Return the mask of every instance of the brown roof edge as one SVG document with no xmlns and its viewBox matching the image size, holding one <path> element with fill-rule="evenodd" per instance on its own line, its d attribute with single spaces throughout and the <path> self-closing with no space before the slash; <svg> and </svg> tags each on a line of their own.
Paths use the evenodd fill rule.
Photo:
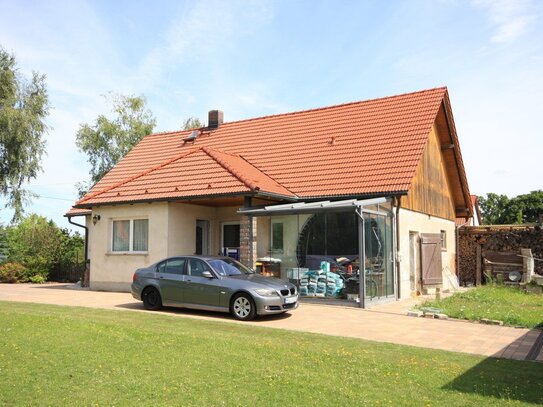
<svg viewBox="0 0 543 407">
<path fill-rule="evenodd" d="M 421 163 L 420 162 L 422 158 L 428 143 L 428 139 L 431 131 L 435 123 L 438 116 L 441 105 L 441 103 L 439 103 L 435 112 L 433 116 L 434 118 L 433 122 L 429 123 L 426 133 L 427 134 L 426 138 L 426 142 L 420 146 L 420 151 L 417 152 L 418 158 L 417 163 Z M 418 164 L 412 169 L 412 171 L 409 176 L 410 180 L 408 191 L 411 189 L 416 172 L 418 168 Z M 436 90 L 443 90 L 442 102 L 447 94 L 447 89 L 446 85 L 441 87 L 437 87 L 429 90 L 433 91 Z M 419 92 L 425 92 L 425 90 Z M 420 93 L 418 92 L 412 92 L 415 93 Z"/>
<path fill-rule="evenodd" d="M 389 191 L 380 193 L 360 194 L 351 194 L 347 195 L 343 194 L 320 196 L 312 196 L 298 197 L 286 196 L 260 191 L 249 193 L 231 193 L 211 195 L 198 195 L 187 197 L 183 197 L 182 199 L 174 198 L 161 198 L 124 201 L 114 202 L 94 203 L 92 207 L 107 206 L 115 206 L 133 204 L 159 202 L 185 202 L 190 203 L 191 201 L 198 200 L 218 198 L 252 196 L 250 197 L 270 198 L 287 200 L 292 202 L 299 201 L 313 201 L 327 199 L 349 199 L 364 198 L 364 199 L 383 196 L 387 196 L 387 197 L 407 195 L 408 191 L 406 190 L 400 190 L 398 191 Z M 74 208 L 78 209 L 88 207 L 88 205 L 82 204 L 81 205 L 75 204 Z"/>
<path fill-rule="evenodd" d="M 450 101 L 447 88 L 446 87 L 443 101 L 445 109 L 444 110 L 449 131 L 449 133 L 455 146 L 453 150 L 457 167 L 459 177 L 462 187 L 466 207 L 469 216 L 473 216 L 473 211 L 470 192 L 460 147 Z"/>
<path fill-rule="evenodd" d="M 229 193 L 210 195 L 198 195 L 183 197 L 180 199 L 174 197 L 160 198 L 154 198 L 140 199 L 121 201 L 113 202 L 93 203 L 92 206 L 94 207 L 105 206 L 114 206 L 134 204 L 144 203 L 161 202 L 188 202 L 196 200 L 219 198 L 251 196 L 255 196 L 257 194 L 253 192 L 249 193 L 243 193 L 235 192 L 233 193 Z M 88 204 L 79 204 L 75 203 L 74 208 L 83 208 L 88 207 Z"/>
<path fill-rule="evenodd" d="M 74 206 L 67 212 L 62 216 L 66 217 L 85 216 L 90 215 L 92 214 L 92 210 L 88 208 L 78 208 Z"/>
</svg>

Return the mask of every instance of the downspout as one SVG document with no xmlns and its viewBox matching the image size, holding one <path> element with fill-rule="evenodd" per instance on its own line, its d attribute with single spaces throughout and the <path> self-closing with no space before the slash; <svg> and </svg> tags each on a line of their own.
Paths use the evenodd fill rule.
<svg viewBox="0 0 543 407">
<path fill-rule="evenodd" d="M 81 227 L 85 229 L 85 244 L 84 248 L 85 266 L 85 270 L 83 278 L 81 282 L 82 287 L 88 287 L 89 285 L 89 279 L 90 271 L 88 255 L 88 227 L 84 225 L 76 223 L 71 220 L 71 216 L 67 216 L 67 219 L 69 223 L 76 226 Z"/>
<path fill-rule="evenodd" d="M 401 258 L 400 257 L 400 219 L 399 215 L 401 204 L 401 195 L 395 197 L 396 203 L 396 211 L 395 215 L 396 229 L 396 278 L 397 284 L 396 289 L 397 287 L 396 299 L 400 299 L 401 287 L 401 283 L 400 262 Z"/>
<path fill-rule="evenodd" d="M 76 223 L 71 220 L 72 217 L 71 216 L 67 216 L 68 222 L 73 225 L 84 228 L 85 230 L 85 244 L 84 251 L 85 263 L 87 263 L 88 259 L 88 228 L 87 226 Z"/>
</svg>

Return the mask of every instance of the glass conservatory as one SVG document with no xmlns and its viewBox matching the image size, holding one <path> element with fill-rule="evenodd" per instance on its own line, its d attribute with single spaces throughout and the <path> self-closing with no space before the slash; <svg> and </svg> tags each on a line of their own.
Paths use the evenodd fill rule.
<svg viewBox="0 0 543 407">
<path fill-rule="evenodd" d="M 394 217 L 390 200 L 385 198 L 363 200 L 327 201 L 268 206 L 263 208 L 244 208 L 239 210 L 240 214 L 257 217 L 257 271 L 264 275 L 278 277 L 289 280 L 297 285 L 301 296 L 331 302 L 345 301 L 365 308 L 379 302 L 395 299 L 396 289 L 394 252 Z"/>
</svg>

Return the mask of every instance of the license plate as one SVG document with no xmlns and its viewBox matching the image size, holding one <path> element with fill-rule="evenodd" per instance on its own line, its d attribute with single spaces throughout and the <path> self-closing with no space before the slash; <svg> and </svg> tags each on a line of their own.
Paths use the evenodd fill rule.
<svg viewBox="0 0 543 407">
<path fill-rule="evenodd" d="M 287 304 L 291 304 L 296 302 L 297 298 L 295 297 L 287 297 L 286 299 L 285 297 L 284 303 Z"/>
</svg>

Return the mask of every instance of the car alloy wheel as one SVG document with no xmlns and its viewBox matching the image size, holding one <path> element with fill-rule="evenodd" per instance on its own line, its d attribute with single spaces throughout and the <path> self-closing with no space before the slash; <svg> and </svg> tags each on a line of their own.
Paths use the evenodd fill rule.
<svg viewBox="0 0 543 407">
<path fill-rule="evenodd" d="M 232 313 L 235 318 L 241 320 L 251 320 L 255 318 L 256 312 L 255 308 L 254 303 L 250 297 L 245 294 L 240 294 L 235 297 L 232 303 Z"/>
</svg>

